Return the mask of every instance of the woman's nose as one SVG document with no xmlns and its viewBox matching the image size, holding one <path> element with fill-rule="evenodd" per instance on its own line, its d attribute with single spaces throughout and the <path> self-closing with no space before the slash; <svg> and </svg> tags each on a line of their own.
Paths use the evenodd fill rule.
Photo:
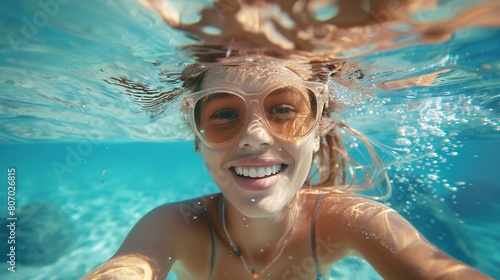
<svg viewBox="0 0 500 280">
<path fill-rule="evenodd" d="M 268 146 L 274 144 L 274 140 L 264 124 L 264 121 L 260 115 L 256 113 L 252 113 L 249 117 L 249 121 L 247 126 L 243 129 L 239 142 L 239 147 L 245 149 L 258 149 L 264 146 Z"/>
</svg>

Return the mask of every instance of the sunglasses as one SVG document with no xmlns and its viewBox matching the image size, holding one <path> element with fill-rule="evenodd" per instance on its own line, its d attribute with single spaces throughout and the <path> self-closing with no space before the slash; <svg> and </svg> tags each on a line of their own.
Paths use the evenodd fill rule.
<svg viewBox="0 0 500 280">
<path fill-rule="evenodd" d="M 239 137 L 257 112 L 263 124 L 272 135 L 286 141 L 296 141 L 309 135 L 318 124 L 323 109 L 329 98 L 326 85 L 318 82 L 303 81 L 300 86 L 285 86 L 279 85 L 271 87 L 262 92 L 252 93 L 245 93 L 235 86 L 215 87 L 191 93 L 182 98 L 182 105 L 184 117 L 189 121 L 190 125 L 201 141 L 211 148 L 220 149 Z"/>
</svg>

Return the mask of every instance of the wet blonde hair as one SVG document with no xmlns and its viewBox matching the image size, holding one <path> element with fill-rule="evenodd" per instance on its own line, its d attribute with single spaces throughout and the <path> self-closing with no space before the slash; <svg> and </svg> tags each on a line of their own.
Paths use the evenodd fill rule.
<svg viewBox="0 0 500 280">
<path fill-rule="evenodd" d="M 339 120 L 341 105 L 334 100 L 334 92 L 330 92 L 331 99 L 322 112 L 322 117 L 317 129 L 320 136 L 320 148 L 313 156 L 311 169 L 304 186 L 310 188 L 320 188 L 327 191 L 338 191 L 361 192 L 376 188 L 386 181 L 388 185 L 385 194 L 368 196 L 374 199 L 387 199 L 391 193 L 390 185 L 382 162 L 368 139 L 359 132 L 351 128 L 344 122 Z M 297 54 L 292 55 L 261 53 L 257 55 L 245 53 L 244 55 L 233 55 L 229 57 L 218 57 L 208 62 L 206 56 L 203 62 L 191 64 L 184 69 L 180 77 L 183 83 L 184 92 L 191 92 L 199 90 L 207 71 L 213 66 L 241 67 L 247 65 L 263 63 L 279 63 L 292 71 L 304 80 L 320 82 L 329 84 L 336 75 L 341 72 L 344 62 L 320 58 L 305 57 Z M 341 131 L 352 134 L 363 143 L 369 154 L 371 163 L 367 166 L 363 166 L 350 157 L 341 136 Z M 195 138 L 195 150 L 199 149 L 200 140 Z M 358 177 L 358 173 L 363 173 L 362 179 Z"/>
</svg>

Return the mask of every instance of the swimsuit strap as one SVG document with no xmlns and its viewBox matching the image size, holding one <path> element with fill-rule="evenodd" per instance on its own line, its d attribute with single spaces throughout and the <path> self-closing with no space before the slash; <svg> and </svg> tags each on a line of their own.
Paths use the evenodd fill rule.
<svg viewBox="0 0 500 280">
<path fill-rule="evenodd" d="M 213 272 L 214 268 L 215 260 L 216 247 L 215 246 L 215 239 L 214 235 L 213 228 L 210 222 L 210 217 L 209 217 L 207 208 L 205 208 L 204 212 L 205 212 L 207 219 L 208 226 L 210 234 L 211 242 L 211 261 L 209 277 L 208 279 L 210 280 L 212 277 Z"/>
<path fill-rule="evenodd" d="M 317 279 L 327 279 L 321 275 L 321 272 L 317 258 L 316 243 L 316 232 L 315 227 L 319 209 L 319 205 L 323 194 L 322 190 L 316 200 L 314 208 L 314 211 L 311 224 L 311 231 L 312 255 L 316 269 L 317 273 Z"/>
<path fill-rule="evenodd" d="M 315 227 L 316 222 L 319 209 L 319 205 L 323 194 L 321 191 L 315 202 L 314 211 L 311 224 L 311 230 L 312 250 L 312 254 L 317 273 L 317 280 L 324 279 L 328 279 L 322 276 L 317 258 L 316 244 Z M 208 214 L 208 209 L 204 209 L 207 216 L 207 221 L 209 229 L 211 240 L 212 245 L 211 254 L 211 263 L 209 276 L 208 280 L 212 278 L 215 262 L 215 258 L 216 250 L 213 230 Z"/>
</svg>

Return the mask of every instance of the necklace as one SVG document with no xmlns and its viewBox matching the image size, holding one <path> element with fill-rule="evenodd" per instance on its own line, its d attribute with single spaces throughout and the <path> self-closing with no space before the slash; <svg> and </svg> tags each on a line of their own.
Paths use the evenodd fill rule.
<svg viewBox="0 0 500 280">
<path fill-rule="evenodd" d="M 228 232 L 225 221 L 225 199 L 226 198 L 222 197 L 222 201 L 221 208 L 222 208 L 221 213 L 223 228 L 227 238 L 229 241 L 230 245 L 237 256 L 239 256 L 241 260 L 246 271 L 254 278 L 259 278 L 282 254 L 287 243 L 293 227 L 291 225 L 292 219 L 294 216 L 291 211 L 296 207 L 292 207 L 290 210 L 289 219 L 287 227 L 287 231 L 278 242 L 277 245 L 279 249 L 278 253 L 275 256 L 269 264 L 268 264 L 261 270 L 254 268 L 251 269 L 245 259 L 241 252 L 236 245 L 232 240 Z M 297 211 L 293 211 L 294 213 Z"/>
</svg>

